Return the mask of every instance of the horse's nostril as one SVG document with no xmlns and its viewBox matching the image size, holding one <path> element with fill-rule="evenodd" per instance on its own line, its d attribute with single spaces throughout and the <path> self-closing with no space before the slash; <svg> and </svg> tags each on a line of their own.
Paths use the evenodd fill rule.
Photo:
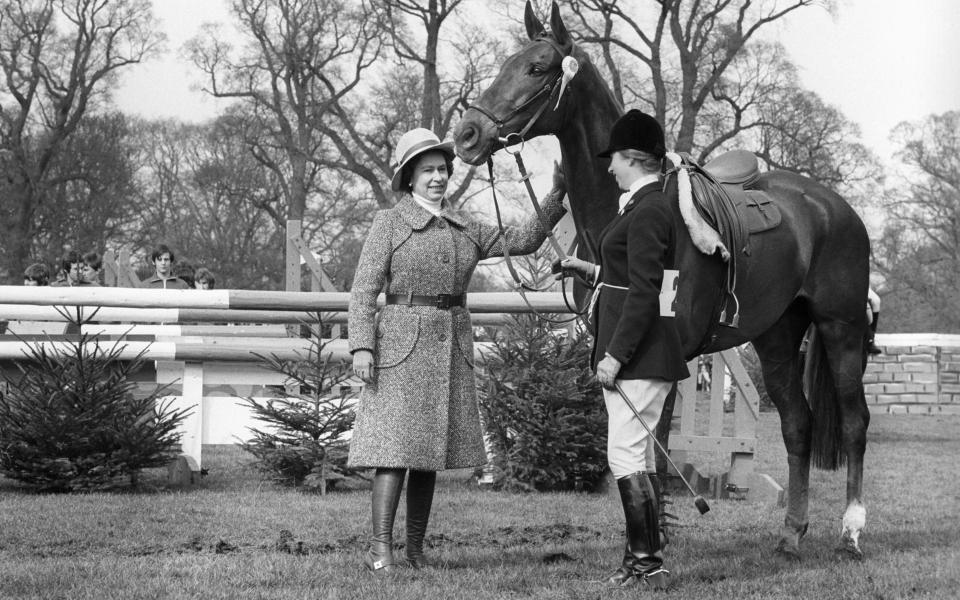
<svg viewBox="0 0 960 600">
<path fill-rule="evenodd" d="M 462 148 L 471 148 L 476 145 L 479 139 L 479 131 L 474 125 L 465 125 L 460 133 L 459 142 Z"/>
</svg>

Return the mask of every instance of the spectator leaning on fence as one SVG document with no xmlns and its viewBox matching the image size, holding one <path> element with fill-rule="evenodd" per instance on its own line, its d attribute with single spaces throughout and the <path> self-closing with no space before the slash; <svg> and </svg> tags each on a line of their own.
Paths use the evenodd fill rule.
<svg viewBox="0 0 960 600">
<path fill-rule="evenodd" d="M 24 272 L 24 286 L 48 286 L 50 283 L 50 272 L 46 265 L 41 263 L 34 263 L 27 267 L 27 268 Z"/>
<path fill-rule="evenodd" d="M 100 273 L 102 266 L 102 258 L 99 253 L 92 251 L 83 255 L 84 266 L 82 272 L 82 279 L 87 284 L 96 286 L 100 286 Z"/>
<path fill-rule="evenodd" d="M 190 286 L 184 281 L 173 274 L 173 267 L 175 263 L 175 256 L 171 249 L 165 244 L 160 244 L 153 251 L 151 255 L 151 260 L 154 265 L 155 271 L 155 275 L 140 282 L 146 287 L 168 289 L 190 289 Z"/>
<path fill-rule="evenodd" d="M 77 251 L 71 250 L 64 255 L 61 260 L 61 269 L 56 280 L 50 284 L 53 287 L 66 287 L 87 286 L 92 285 L 85 280 L 83 275 L 84 267 L 84 262 L 82 257 Z"/>
<path fill-rule="evenodd" d="M 352 288 L 349 309 L 349 339 L 355 373 L 366 382 L 360 398 L 348 462 L 350 466 L 376 468 L 372 493 L 373 536 L 364 564 L 377 573 L 393 570 L 392 531 L 403 484 L 408 471 L 405 564 L 417 569 L 424 564 L 423 543 L 432 503 L 436 470 L 475 467 L 486 463 L 473 368 L 474 355 L 470 317 L 465 305 L 465 292 L 478 260 L 504 255 L 505 246 L 512 255 L 535 252 L 564 213 L 562 177 L 555 176 L 555 188 L 543 203 L 547 224 L 532 217 L 519 227 L 508 229 L 506 240 L 498 227 L 481 223 L 451 207 L 445 195 L 454 157 L 451 142 L 441 142 L 432 131 L 416 128 L 402 135 L 396 146 L 392 190 L 402 193 L 395 207 L 377 212 L 363 247 Z M 382 290 L 386 293 L 386 305 L 378 314 L 377 299 Z"/>
<path fill-rule="evenodd" d="M 194 277 L 194 288 L 200 290 L 211 290 L 215 288 L 215 282 L 216 282 L 214 274 L 208 269 L 203 267 L 201 267 L 196 270 Z"/>
</svg>

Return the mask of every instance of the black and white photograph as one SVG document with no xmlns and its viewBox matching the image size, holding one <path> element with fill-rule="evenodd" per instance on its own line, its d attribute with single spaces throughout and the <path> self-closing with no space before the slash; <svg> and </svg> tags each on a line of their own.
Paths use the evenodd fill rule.
<svg viewBox="0 0 960 600">
<path fill-rule="evenodd" d="M 955 598 L 960 588 L 958 457 L 960 453 L 960 69 L 960 4 L 952 0 L 5 0 L 0 0 L 0 600 L 574 599 L 657 598 L 821 600 Z"/>
</svg>

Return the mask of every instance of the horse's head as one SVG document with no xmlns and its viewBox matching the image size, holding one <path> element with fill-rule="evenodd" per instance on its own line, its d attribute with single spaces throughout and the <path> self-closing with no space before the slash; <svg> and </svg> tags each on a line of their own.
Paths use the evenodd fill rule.
<svg viewBox="0 0 960 600">
<path fill-rule="evenodd" d="M 480 164 L 498 149 L 535 136 L 557 133 L 562 123 L 562 117 L 570 94 L 566 92 L 578 79 L 573 76 L 579 64 L 574 60 L 568 58 L 564 69 L 564 59 L 574 52 L 572 40 L 560 16 L 557 4 L 553 2 L 549 33 L 535 15 L 528 0 L 525 11 L 525 24 L 530 43 L 506 60 L 493 83 L 464 114 L 454 133 L 457 154 L 467 163 Z"/>
</svg>

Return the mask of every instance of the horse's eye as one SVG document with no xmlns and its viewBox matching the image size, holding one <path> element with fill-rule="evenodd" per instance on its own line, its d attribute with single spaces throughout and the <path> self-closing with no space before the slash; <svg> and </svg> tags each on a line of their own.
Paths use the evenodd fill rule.
<svg viewBox="0 0 960 600">
<path fill-rule="evenodd" d="M 529 74 L 533 76 L 539 76 L 545 73 L 544 69 L 539 65 L 531 65 L 529 69 Z"/>
</svg>

